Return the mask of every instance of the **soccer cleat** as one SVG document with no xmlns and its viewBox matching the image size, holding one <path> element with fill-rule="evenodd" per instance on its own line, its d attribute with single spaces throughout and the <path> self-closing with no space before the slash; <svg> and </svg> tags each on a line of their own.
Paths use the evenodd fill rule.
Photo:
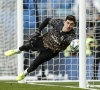
<svg viewBox="0 0 100 90">
<path fill-rule="evenodd" d="M 28 74 L 24 74 L 23 72 L 17 76 L 16 80 L 18 81 L 23 80 L 26 76 Z"/>
<path fill-rule="evenodd" d="M 13 50 L 9 50 L 4 53 L 5 56 L 12 56 L 12 55 L 21 53 L 21 51 L 17 52 L 16 52 Z"/>
</svg>

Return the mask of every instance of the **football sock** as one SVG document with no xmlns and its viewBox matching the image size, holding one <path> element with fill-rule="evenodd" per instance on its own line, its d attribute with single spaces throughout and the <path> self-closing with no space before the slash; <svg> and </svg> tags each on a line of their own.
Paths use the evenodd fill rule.
<svg viewBox="0 0 100 90">
<path fill-rule="evenodd" d="M 25 76 L 26 75 L 29 73 L 27 71 L 28 67 L 24 72 Z"/>
<path fill-rule="evenodd" d="M 18 48 L 13 51 L 17 52 L 20 52 L 19 48 Z"/>
</svg>

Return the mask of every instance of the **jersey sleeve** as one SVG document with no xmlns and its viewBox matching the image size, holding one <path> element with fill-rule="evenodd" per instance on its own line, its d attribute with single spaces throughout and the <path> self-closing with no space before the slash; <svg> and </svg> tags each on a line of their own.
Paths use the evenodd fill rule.
<svg viewBox="0 0 100 90">
<path fill-rule="evenodd" d="M 52 19 L 50 18 L 46 18 L 41 24 L 39 27 L 38 31 L 40 31 L 40 32 L 48 25 L 50 20 Z"/>
</svg>

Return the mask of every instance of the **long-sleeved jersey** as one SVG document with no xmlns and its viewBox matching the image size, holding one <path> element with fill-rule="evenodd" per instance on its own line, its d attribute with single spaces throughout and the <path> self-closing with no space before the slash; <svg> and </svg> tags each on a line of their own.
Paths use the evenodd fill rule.
<svg viewBox="0 0 100 90">
<path fill-rule="evenodd" d="M 44 47 L 51 49 L 54 53 L 57 52 L 61 51 L 62 50 L 66 49 L 66 48 L 70 43 L 72 40 L 76 38 L 75 32 L 72 28 L 72 30 L 68 32 L 62 32 L 62 29 L 64 25 L 64 20 L 62 19 L 49 19 L 48 25 L 49 23 L 52 27 L 53 25 L 53 29 L 42 36 L 43 38 Z"/>
</svg>

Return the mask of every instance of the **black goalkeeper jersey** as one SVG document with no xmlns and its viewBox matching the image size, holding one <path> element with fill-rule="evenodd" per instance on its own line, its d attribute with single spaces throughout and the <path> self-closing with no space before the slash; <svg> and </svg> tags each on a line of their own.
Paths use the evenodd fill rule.
<svg viewBox="0 0 100 90">
<path fill-rule="evenodd" d="M 53 26 L 53 29 L 42 36 L 43 38 L 44 47 L 51 49 L 54 53 L 57 52 L 61 51 L 62 50 L 66 49 L 66 48 L 70 43 L 70 42 L 76 38 L 76 35 L 74 30 L 72 29 L 71 31 L 67 32 L 62 32 L 62 30 L 64 23 L 63 25 L 64 20 L 62 19 L 50 19 L 49 24 Z"/>
</svg>

